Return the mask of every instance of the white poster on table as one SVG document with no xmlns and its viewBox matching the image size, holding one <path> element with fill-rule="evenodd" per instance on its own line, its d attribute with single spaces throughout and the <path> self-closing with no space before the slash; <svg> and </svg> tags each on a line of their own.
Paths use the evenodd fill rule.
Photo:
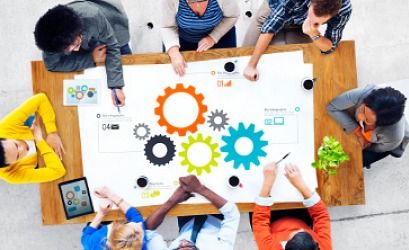
<svg viewBox="0 0 409 250">
<path fill-rule="evenodd" d="M 253 202 L 259 193 L 263 178 L 262 170 L 265 163 L 278 160 L 290 152 L 289 156 L 279 165 L 278 176 L 271 195 L 276 202 L 302 201 L 302 197 L 284 176 L 284 165 L 289 162 L 298 164 L 309 187 L 317 188 L 316 171 L 310 166 L 314 159 L 313 92 L 302 88 L 301 83 L 306 78 L 312 79 L 312 65 L 304 63 L 301 51 L 263 55 L 259 64 L 260 78 L 256 83 L 243 79 L 242 72 L 250 57 L 239 57 L 189 63 L 185 77 L 176 76 L 170 64 L 124 66 L 126 105 L 119 110 L 112 104 L 110 89 L 101 87 L 99 105 L 78 107 L 84 175 L 87 177 L 90 189 L 104 185 L 111 188 L 134 206 L 144 206 L 161 204 L 168 199 L 178 185 L 178 177 L 194 173 L 207 186 L 227 199 L 236 202 Z M 77 79 L 99 79 L 102 86 L 106 86 L 106 76 L 104 66 L 87 70 Z M 237 176 L 240 182 L 236 188 L 229 186 L 228 181 L 231 176 Z M 202 197 L 188 199 L 187 203 L 201 203 L 206 202 Z M 138 186 L 137 179 L 141 185 L 148 181 L 146 188 Z"/>
</svg>

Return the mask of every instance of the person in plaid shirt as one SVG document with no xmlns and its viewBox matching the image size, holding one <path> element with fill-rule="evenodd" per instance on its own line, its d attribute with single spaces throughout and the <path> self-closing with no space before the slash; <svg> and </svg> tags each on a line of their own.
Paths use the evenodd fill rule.
<svg viewBox="0 0 409 250">
<path fill-rule="evenodd" d="M 258 12 L 252 21 L 243 42 L 243 46 L 256 46 L 253 54 L 247 66 L 244 71 L 244 76 L 249 80 L 254 81 L 258 80 L 259 74 L 257 68 L 258 62 L 262 55 L 270 44 L 308 43 L 312 41 L 322 52 L 328 54 L 334 51 L 341 39 L 343 31 L 349 19 L 352 12 L 352 8 L 350 0 L 264 0 Z M 321 34 L 319 29 L 322 24 L 327 25 L 325 33 Z"/>
</svg>

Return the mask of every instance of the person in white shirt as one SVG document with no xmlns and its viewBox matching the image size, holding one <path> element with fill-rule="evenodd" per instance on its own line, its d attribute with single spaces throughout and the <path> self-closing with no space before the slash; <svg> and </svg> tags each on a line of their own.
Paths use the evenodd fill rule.
<svg viewBox="0 0 409 250">
<path fill-rule="evenodd" d="M 174 195 L 151 215 L 145 220 L 147 232 L 148 249 L 161 250 L 169 249 L 188 250 L 216 250 L 214 249 L 226 250 L 233 249 L 239 224 L 240 216 L 239 210 L 235 204 L 226 200 L 202 184 L 195 175 L 188 176 L 179 178 L 180 184 L 185 193 L 181 193 L 181 189 L 177 189 L 175 192 L 180 194 Z M 187 200 L 195 194 L 192 193 L 200 194 L 212 203 L 222 214 L 223 220 L 219 219 L 220 216 L 216 215 L 194 216 L 186 220 L 179 220 L 180 229 L 178 237 L 168 246 L 161 235 L 155 231 L 162 222 L 168 212 L 180 202 Z"/>
</svg>

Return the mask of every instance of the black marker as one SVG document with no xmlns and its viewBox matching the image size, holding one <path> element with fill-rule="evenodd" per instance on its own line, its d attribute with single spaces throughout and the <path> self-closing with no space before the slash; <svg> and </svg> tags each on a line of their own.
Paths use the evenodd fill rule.
<svg viewBox="0 0 409 250">
<path fill-rule="evenodd" d="M 289 156 L 291 152 L 288 152 L 287 154 L 283 156 L 280 160 L 275 163 L 277 165 L 283 160 Z"/>
</svg>

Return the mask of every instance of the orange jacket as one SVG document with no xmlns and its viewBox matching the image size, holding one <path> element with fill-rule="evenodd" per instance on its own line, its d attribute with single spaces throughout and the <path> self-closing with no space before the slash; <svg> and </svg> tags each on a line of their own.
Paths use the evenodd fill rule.
<svg viewBox="0 0 409 250">
<path fill-rule="evenodd" d="M 330 218 L 326 206 L 321 199 L 318 203 L 307 209 L 313 221 L 313 230 L 303 221 L 297 218 L 285 217 L 275 221 L 270 226 L 270 213 L 271 211 L 269 206 L 261 206 L 256 204 L 253 211 L 253 231 L 259 250 L 282 250 L 281 241 L 288 241 L 289 235 L 292 232 L 301 229 L 303 229 L 310 234 L 319 245 L 321 250 L 332 250 L 331 232 L 330 225 Z"/>
</svg>

